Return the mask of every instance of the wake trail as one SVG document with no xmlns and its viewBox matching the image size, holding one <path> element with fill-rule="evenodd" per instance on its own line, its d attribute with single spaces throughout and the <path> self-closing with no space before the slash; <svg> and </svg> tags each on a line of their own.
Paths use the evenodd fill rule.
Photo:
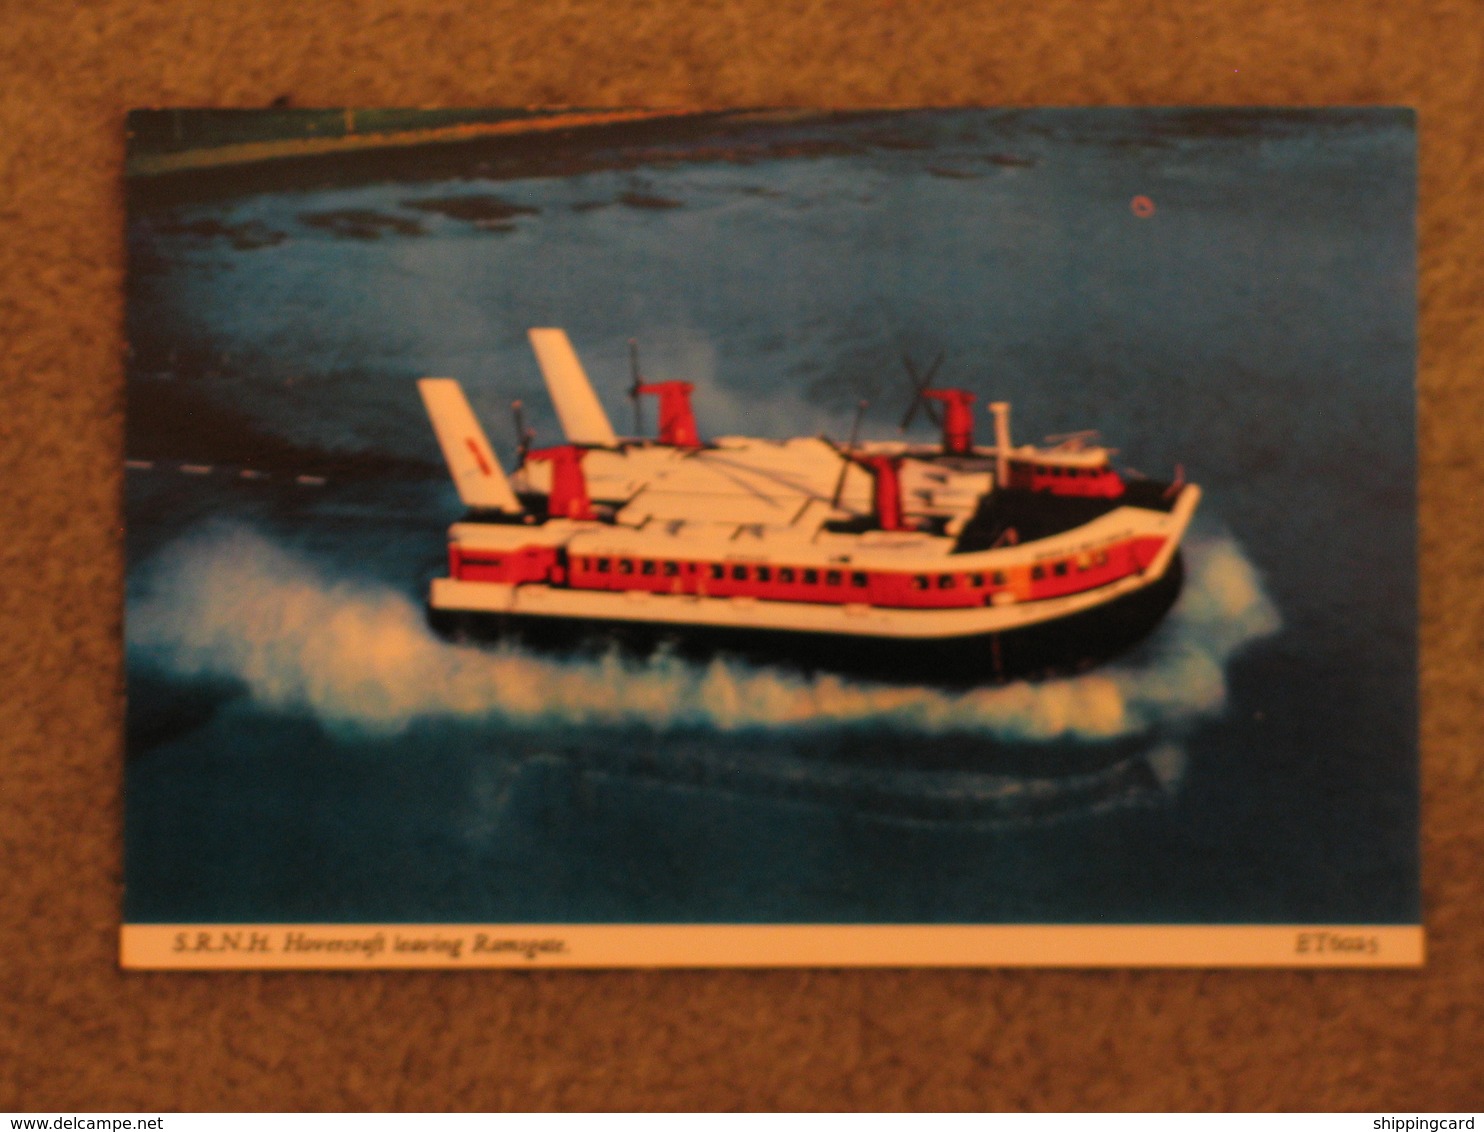
<svg viewBox="0 0 1484 1132">
<path fill-rule="evenodd" d="M 1136 661 L 1119 661 L 1088 673 L 1036 683 L 1022 682 L 950 693 L 937 688 L 864 683 L 826 674 L 808 677 L 721 658 L 701 665 L 662 655 L 643 663 L 618 657 L 551 658 L 507 646 L 490 649 L 449 642 L 431 632 L 420 605 L 406 593 L 383 584 L 337 578 L 314 561 L 243 525 L 211 524 L 170 545 L 142 568 L 127 607 L 126 638 L 130 658 L 179 677 L 237 681 L 265 709 L 310 713 L 333 729 L 374 736 L 394 735 L 423 720 L 501 720 L 522 726 L 696 729 L 732 733 L 754 730 L 815 732 L 867 727 L 928 735 L 969 734 L 1006 741 L 1107 740 L 1180 729 L 1222 711 L 1227 695 L 1225 664 L 1245 646 L 1278 630 L 1281 620 L 1251 563 L 1230 535 L 1187 540 L 1187 582 L 1178 602 Z"/>
</svg>

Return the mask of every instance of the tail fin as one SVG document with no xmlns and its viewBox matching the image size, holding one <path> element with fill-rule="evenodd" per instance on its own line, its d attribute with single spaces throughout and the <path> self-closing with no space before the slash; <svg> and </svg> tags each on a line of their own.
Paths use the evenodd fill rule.
<svg viewBox="0 0 1484 1132">
<path fill-rule="evenodd" d="M 522 507 L 506 478 L 483 430 L 477 421 L 458 382 L 448 378 L 425 378 L 418 381 L 418 387 L 450 472 L 462 501 L 467 507 L 519 513 Z"/>
<path fill-rule="evenodd" d="M 617 447 L 618 441 L 611 424 L 564 330 L 553 328 L 532 328 L 529 337 L 565 435 L 570 443 L 584 446 Z"/>
</svg>

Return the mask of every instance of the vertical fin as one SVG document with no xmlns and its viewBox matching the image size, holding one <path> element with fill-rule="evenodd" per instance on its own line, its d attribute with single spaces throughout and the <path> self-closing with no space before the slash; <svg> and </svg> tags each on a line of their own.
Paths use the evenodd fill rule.
<svg viewBox="0 0 1484 1132">
<path fill-rule="evenodd" d="M 492 509 L 518 514 L 522 509 L 483 430 L 477 421 L 458 382 L 448 378 L 425 378 L 418 381 L 418 387 L 455 485 L 464 504 L 471 508 Z"/>
<path fill-rule="evenodd" d="M 575 445 L 617 448 L 618 440 L 609 420 L 564 330 L 556 328 L 531 328 L 529 338 L 567 440 Z"/>
</svg>

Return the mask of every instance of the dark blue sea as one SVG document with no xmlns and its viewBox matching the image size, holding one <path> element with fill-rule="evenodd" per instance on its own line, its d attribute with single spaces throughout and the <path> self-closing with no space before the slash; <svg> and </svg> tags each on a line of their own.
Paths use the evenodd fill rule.
<svg viewBox="0 0 1484 1132">
<path fill-rule="evenodd" d="M 1419 919 L 1415 491 L 1415 134 L 1409 112 L 1068 111 L 715 116 L 137 183 L 129 188 L 126 920 L 133 922 L 1415 922 Z M 1012 402 L 1016 441 L 1096 428 L 1122 465 L 1164 479 L 1179 469 L 1206 492 L 1186 553 L 1187 585 L 1167 620 L 1135 652 L 1079 676 L 959 691 L 867 684 L 726 660 L 571 658 L 450 643 L 428 629 L 422 603 L 460 509 L 414 386 L 422 375 L 457 377 L 509 465 L 511 400 L 522 400 L 543 444 L 560 435 L 524 335 L 530 326 L 565 327 L 621 432 L 629 428 L 627 340 L 637 339 L 647 377 L 692 380 L 703 434 L 845 434 L 856 401 L 869 399 L 864 434 L 893 438 L 909 392 L 902 358 L 941 363 L 938 382 Z"/>
</svg>

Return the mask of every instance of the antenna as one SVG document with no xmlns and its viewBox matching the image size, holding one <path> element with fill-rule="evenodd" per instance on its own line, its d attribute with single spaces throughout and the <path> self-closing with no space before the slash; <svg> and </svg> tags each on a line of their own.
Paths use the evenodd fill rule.
<svg viewBox="0 0 1484 1132">
<path fill-rule="evenodd" d="M 631 384 L 628 392 L 633 406 L 634 424 L 634 434 L 636 439 L 642 437 L 643 433 L 642 416 L 642 403 L 640 399 L 640 388 L 642 381 L 639 363 L 637 340 L 631 337 L 628 341 L 631 373 Z"/>
<path fill-rule="evenodd" d="M 832 508 L 838 508 L 848 470 L 852 462 L 851 456 L 858 440 L 859 431 L 864 412 L 868 405 L 868 401 L 860 400 L 857 405 L 848 443 L 843 449 L 831 444 L 841 456 L 842 460 L 840 472 L 833 492 L 831 504 Z"/>
<path fill-rule="evenodd" d="M 902 360 L 908 374 L 913 390 L 910 404 L 899 426 L 899 431 L 905 432 L 910 426 L 920 405 L 924 405 L 929 417 L 935 425 L 942 425 L 936 406 L 924 397 L 945 356 L 941 351 L 923 376 L 919 377 L 915 366 L 909 355 L 903 354 Z"/>
</svg>

